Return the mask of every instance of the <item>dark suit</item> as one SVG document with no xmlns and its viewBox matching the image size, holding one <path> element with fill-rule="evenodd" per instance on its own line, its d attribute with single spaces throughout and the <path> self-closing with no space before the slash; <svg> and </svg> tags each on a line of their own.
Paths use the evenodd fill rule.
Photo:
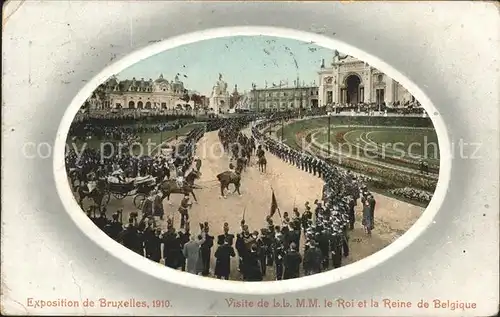
<svg viewBox="0 0 500 317">
<path fill-rule="evenodd" d="M 288 279 L 295 278 L 299 277 L 300 264 L 302 263 L 302 257 L 298 252 L 294 250 L 289 250 L 285 256 L 284 261 L 284 279 Z"/>
<path fill-rule="evenodd" d="M 218 247 L 215 253 L 216 262 L 215 267 L 215 276 L 219 278 L 223 277 L 227 280 L 229 279 L 230 269 L 230 258 L 235 256 L 235 252 L 232 246 L 226 244 Z"/>
<path fill-rule="evenodd" d="M 209 235 L 210 234 L 206 234 L 205 240 L 201 246 L 200 251 L 201 249 L 201 258 L 203 266 L 202 274 L 203 276 L 207 276 L 209 275 L 210 265 L 210 259 L 211 249 L 213 245 L 213 243 L 214 237 Z"/>
<path fill-rule="evenodd" d="M 243 262 L 244 279 L 247 281 L 262 281 L 263 277 L 262 275 L 260 262 L 259 259 L 259 255 L 255 252 L 248 252 L 248 254 L 244 257 Z"/>
</svg>

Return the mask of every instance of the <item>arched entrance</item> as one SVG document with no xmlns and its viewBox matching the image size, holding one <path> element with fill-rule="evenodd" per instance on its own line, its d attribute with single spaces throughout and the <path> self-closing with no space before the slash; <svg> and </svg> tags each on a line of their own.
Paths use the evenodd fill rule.
<svg viewBox="0 0 500 317">
<path fill-rule="evenodd" d="M 143 102 L 141 101 L 140 100 L 137 104 L 137 108 L 139 109 L 143 109 Z"/>
<path fill-rule="evenodd" d="M 358 104 L 361 100 L 360 95 L 360 86 L 361 82 L 360 78 L 356 75 L 355 76 L 354 74 L 347 77 L 345 82 L 346 86 L 346 103 L 354 104 Z"/>
<path fill-rule="evenodd" d="M 145 109 L 151 109 L 151 102 L 147 101 L 149 102 L 146 102 Z"/>
<path fill-rule="evenodd" d="M 135 107 L 135 102 L 133 101 L 129 101 L 128 108 L 130 109 L 134 109 Z"/>
</svg>

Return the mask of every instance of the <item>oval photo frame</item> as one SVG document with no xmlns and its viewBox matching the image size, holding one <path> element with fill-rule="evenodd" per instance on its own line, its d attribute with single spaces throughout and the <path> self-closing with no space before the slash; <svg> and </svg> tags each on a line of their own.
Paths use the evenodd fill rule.
<svg viewBox="0 0 500 317">
<path fill-rule="evenodd" d="M 53 167 L 56 187 L 63 205 L 78 228 L 91 240 L 113 256 L 120 259 L 129 266 L 146 274 L 168 283 L 172 283 L 186 287 L 194 287 L 209 291 L 239 294 L 266 295 L 281 294 L 316 288 L 347 279 L 375 268 L 412 244 L 433 222 L 434 218 L 443 204 L 450 178 L 452 157 L 449 137 L 444 123 L 432 102 L 414 83 L 383 61 L 363 51 L 337 40 L 321 35 L 291 29 L 268 27 L 251 27 L 245 26 L 210 29 L 178 36 L 156 43 L 132 53 L 107 67 L 87 83 L 73 99 L 65 113 L 59 126 L 55 142 Z M 307 42 L 333 50 L 335 49 L 353 56 L 372 65 L 400 83 L 415 96 L 429 115 L 436 131 L 440 153 L 440 172 L 435 192 L 428 206 L 416 222 L 399 238 L 383 249 L 359 261 L 337 269 L 309 276 L 300 277 L 300 282 L 293 280 L 243 283 L 236 281 L 225 281 L 198 276 L 161 266 L 123 247 L 111 239 L 88 219 L 75 200 L 67 179 L 65 167 L 65 153 L 66 139 L 73 119 L 89 95 L 112 74 L 118 73 L 138 62 L 156 54 L 181 46 L 205 40 L 233 36 L 259 36 L 257 35 L 278 37 Z"/>
</svg>

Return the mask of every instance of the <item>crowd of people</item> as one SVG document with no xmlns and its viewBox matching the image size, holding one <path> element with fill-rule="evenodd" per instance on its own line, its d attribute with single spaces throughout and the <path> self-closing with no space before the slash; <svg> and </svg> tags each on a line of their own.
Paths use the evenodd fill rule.
<svg viewBox="0 0 500 317">
<path fill-rule="evenodd" d="M 288 120 L 297 114 L 274 114 L 271 119 L 265 120 L 252 128 L 252 137 L 270 152 L 286 162 L 323 179 L 325 183 L 321 197 L 312 204 L 306 201 L 302 210 L 295 206 L 292 211 L 281 213 L 273 194 L 272 211 L 265 219 L 263 229 L 251 230 L 243 218 L 238 233 L 231 233 L 228 223 L 224 223 L 221 234 L 212 236 L 209 222 L 199 223 L 199 231 L 193 232 L 188 220 L 176 231 L 172 219 L 167 218 L 167 229 L 163 232 L 150 213 L 131 212 L 127 223 L 123 223 L 123 210 L 118 210 L 108 220 L 106 209 L 89 209 L 87 213 L 94 223 L 109 236 L 130 249 L 155 262 L 162 262 L 165 266 L 205 276 L 211 275 L 221 279 L 241 279 L 245 281 L 282 280 L 317 273 L 342 266 L 342 258 L 349 255 L 349 231 L 354 229 L 355 217 L 354 209 L 359 197 L 363 206 L 363 216 L 362 223 L 368 235 L 374 227 L 375 200 L 364 185 L 352 174 L 330 165 L 324 161 L 309 154 L 300 152 L 259 132 L 267 125 L 285 116 Z M 103 160 L 98 150 L 86 149 L 80 156 L 70 150 L 67 154 L 67 167 L 79 170 L 83 183 L 88 182 L 84 175 L 93 174 L 100 176 L 112 175 L 118 169 L 130 176 L 152 175 L 160 182 L 168 177 L 169 161 L 162 157 L 111 157 Z M 176 151 L 182 159 L 176 162 L 184 172 L 191 167 L 197 143 L 205 131 L 224 129 L 235 133 L 256 117 L 229 119 L 218 118 L 209 121 L 204 129 L 195 129 L 190 132 L 183 143 Z M 185 196 L 178 211 L 190 209 L 189 196 Z M 231 267 L 232 257 L 237 257 L 237 268 Z M 274 223 L 273 218 L 277 211 L 280 223 Z M 212 257 L 215 257 L 215 268 L 211 268 Z M 235 274 L 236 269 L 241 274 Z"/>
</svg>

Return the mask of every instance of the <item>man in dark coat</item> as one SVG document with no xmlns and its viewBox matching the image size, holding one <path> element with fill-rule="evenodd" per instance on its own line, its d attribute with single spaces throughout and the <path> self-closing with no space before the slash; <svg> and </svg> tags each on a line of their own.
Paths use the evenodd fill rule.
<svg viewBox="0 0 500 317">
<path fill-rule="evenodd" d="M 374 213 L 376 202 L 373 196 L 373 195 L 370 194 L 367 199 L 367 200 L 369 203 L 370 208 L 371 222 L 371 230 L 375 229 L 374 228 Z"/>
<path fill-rule="evenodd" d="M 297 252 L 296 248 L 296 244 L 292 242 L 290 245 L 290 249 L 285 256 L 284 263 L 284 274 L 283 278 L 286 279 L 298 278 L 300 274 L 299 272 L 300 268 L 300 264 L 302 263 L 302 256 Z"/>
<path fill-rule="evenodd" d="M 261 267 L 257 250 L 258 248 L 256 244 L 252 244 L 250 250 L 243 259 L 244 277 L 245 281 L 262 281 L 263 278 L 261 270 Z"/>
<path fill-rule="evenodd" d="M 164 255 L 165 266 L 172 268 L 176 268 L 179 267 L 179 259 L 180 245 L 178 242 L 176 233 L 174 227 L 169 223 L 167 231 L 163 234 L 162 238 L 163 246 L 163 257 Z"/>
<path fill-rule="evenodd" d="M 210 264 L 211 248 L 213 247 L 214 241 L 214 237 L 210 235 L 209 234 L 209 229 L 208 222 L 204 222 L 203 226 L 203 228 L 200 223 L 200 228 L 201 226 L 203 230 L 205 235 L 205 240 L 202 244 L 200 248 L 202 265 L 203 265 L 202 275 L 204 276 L 208 276 L 209 274 L 210 268 Z"/>
<path fill-rule="evenodd" d="M 217 239 L 217 243 L 219 246 L 224 245 L 225 241 L 228 240 L 229 245 L 232 246 L 234 241 L 234 234 L 230 234 L 229 231 L 229 226 L 227 222 L 225 222 L 223 228 L 224 233 L 218 236 Z"/>
<path fill-rule="evenodd" d="M 190 241 L 190 235 L 191 237 L 189 223 L 188 221 L 185 226 L 184 232 L 179 230 L 178 235 L 178 236 L 176 240 L 176 244 L 177 244 L 179 248 L 178 257 L 178 261 L 176 269 L 180 267 L 182 271 L 186 271 L 186 259 L 183 253 L 184 245 Z"/>
<path fill-rule="evenodd" d="M 158 227 L 156 230 L 154 230 L 152 235 L 150 234 L 145 241 L 145 245 L 146 257 L 151 260 L 156 262 L 160 262 L 161 256 L 161 242 L 160 235 L 161 231 Z"/>
<path fill-rule="evenodd" d="M 229 238 L 226 238 L 223 244 L 218 247 L 215 253 L 216 262 L 215 265 L 215 274 L 214 274 L 217 278 L 222 279 L 229 280 L 230 270 L 230 263 L 231 257 L 235 257 L 235 252 L 233 248 L 229 243 Z"/>
<path fill-rule="evenodd" d="M 373 219 L 371 217 L 371 211 L 370 204 L 368 200 L 365 200 L 363 204 L 363 214 L 362 225 L 364 226 L 365 230 L 365 232 L 369 235 L 371 235 L 371 229 L 373 225 L 372 224 Z"/>
<path fill-rule="evenodd" d="M 316 242 L 314 241 L 310 241 L 309 243 L 309 247 L 304 253 L 304 259 L 303 266 L 305 274 L 306 275 L 310 275 L 318 273 L 322 272 L 321 271 L 322 256 L 321 251 L 317 248 L 316 247 Z"/>
<path fill-rule="evenodd" d="M 339 230 L 335 230 L 331 236 L 330 240 L 330 244 L 332 256 L 332 263 L 334 268 L 338 268 L 341 267 L 342 263 L 342 251 L 343 241 L 342 232 Z"/>
<path fill-rule="evenodd" d="M 276 265 L 275 272 L 276 276 L 276 280 L 282 280 L 283 278 L 284 266 L 284 259 L 286 254 L 286 250 L 284 246 L 283 241 L 282 235 L 280 232 L 274 242 L 274 261 Z"/>
<path fill-rule="evenodd" d="M 355 203 L 356 205 L 355 199 L 351 196 L 349 196 L 348 207 L 349 225 L 349 229 L 352 230 L 354 229 L 355 219 Z"/>
<path fill-rule="evenodd" d="M 112 215 L 112 221 L 107 224 L 105 228 L 105 231 L 108 236 L 115 240 L 119 237 L 118 236 L 123 229 L 123 225 L 119 220 L 119 212 L 118 212 Z"/>
</svg>

